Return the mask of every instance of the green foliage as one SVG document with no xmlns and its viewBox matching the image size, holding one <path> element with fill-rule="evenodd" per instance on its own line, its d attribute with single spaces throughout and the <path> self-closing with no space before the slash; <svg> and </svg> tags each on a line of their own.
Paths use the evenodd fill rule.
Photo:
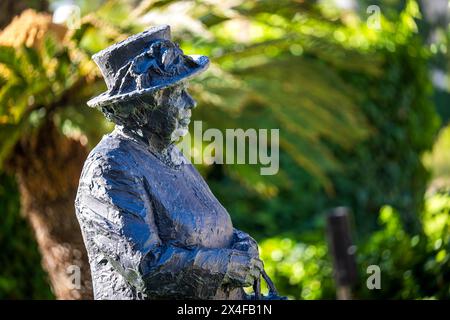
<svg viewBox="0 0 450 320">
<path fill-rule="evenodd" d="M 1 250 L 0 260 L 0 299 L 51 299 L 53 295 L 47 282 L 47 277 L 41 266 L 41 258 L 36 244 L 31 231 L 25 220 L 20 216 L 19 209 L 20 208 L 17 187 L 13 178 L 4 174 L 0 174 L 0 252 Z"/>
<path fill-rule="evenodd" d="M 432 173 L 433 180 L 432 187 L 437 186 L 436 187 L 444 185 L 450 185 L 450 126 L 448 125 L 441 130 L 432 150 L 424 155 L 424 162 L 426 166 Z"/>
<path fill-rule="evenodd" d="M 446 190 L 427 196 L 425 209 L 421 216 L 424 227 L 424 233 L 413 235 L 407 233 L 401 223 L 400 215 L 391 206 L 386 206 L 381 209 L 379 219 L 381 229 L 362 240 L 356 242 L 357 246 L 357 260 L 359 279 L 353 291 L 354 297 L 358 299 L 446 299 L 450 298 L 450 193 Z M 315 242 L 297 242 L 289 238 L 283 239 L 275 238 L 266 240 L 261 243 L 261 250 L 267 271 L 277 285 L 280 292 L 298 299 L 335 299 L 335 291 L 330 258 L 323 240 Z M 366 271 L 369 265 L 379 265 L 381 272 L 381 290 L 369 290 L 365 284 L 369 275 Z M 324 234 L 323 228 L 315 231 Z"/>
<path fill-rule="evenodd" d="M 294 241 L 288 238 L 272 238 L 263 241 L 261 244 L 261 256 L 265 264 L 265 268 L 268 273 L 275 282 L 278 290 L 291 299 L 306 299 L 306 300 L 326 298 L 332 296 L 334 288 L 332 277 L 332 268 L 330 260 L 327 254 L 328 250 L 325 243 L 309 244 Z"/>
<path fill-rule="evenodd" d="M 4 46 L 0 47 L 0 65 L 7 68 L 5 81 L 8 81 L 0 88 L 0 135 L 6 143 L 0 146 L 0 163 L 4 161 L 19 138 L 32 126 L 37 126 L 42 118 L 54 108 L 54 104 L 59 102 L 64 92 L 78 80 L 78 66 L 71 61 L 67 49 L 60 46 L 52 36 L 48 36 L 41 50 L 24 46 L 18 49 Z"/>
<path fill-rule="evenodd" d="M 450 295 L 450 272 L 450 256 L 448 251 L 450 247 L 449 226 L 450 196 L 449 192 L 440 192 L 427 197 L 422 220 L 425 233 L 413 235 L 407 234 L 400 224 L 398 214 L 390 207 L 384 207 L 381 212 L 380 219 L 384 229 L 373 234 L 369 240 L 362 246 L 359 258 L 362 270 L 368 265 L 373 264 L 379 265 L 382 271 L 382 290 L 376 290 L 370 291 L 364 288 L 360 289 L 361 297 L 405 299 L 425 298 L 448 299 Z"/>
<path fill-rule="evenodd" d="M 112 39 L 117 40 L 121 35 L 120 31 L 111 27 L 101 29 L 96 19 L 86 21 L 79 30 L 71 33 L 49 25 L 44 29 L 38 31 L 46 33 L 42 41 L 35 40 L 32 46 L 24 44 L 16 48 L 5 46 L 0 46 L 0 66 L 2 73 L 0 77 L 0 138 L 3 142 L 0 146 L 0 166 L 11 153 L 13 147 L 20 138 L 27 139 L 28 135 L 33 134 L 45 121 L 52 121 L 59 127 L 64 134 L 78 138 L 82 135 L 92 143 L 100 138 L 111 126 L 105 122 L 100 113 L 90 110 L 85 106 L 85 101 L 103 89 L 103 84 L 95 80 L 94 64 L 90 59 L 87 36 L 92 28 L 97 28 L 104 45 L 111 44 Z M 45 21 L 47 17 L 34 14 L 38 18 Z M 61 36 L 60 32 L 65 32 L 65 37 Z M 45 27 L 37 25 L 37 29 Z"/>
<path fill-rule="evenodd" d="M 422 198 L 427 184 L 428 174 L 421 161 L 421 155 L 432 146 L 436 132 L 439 126 L 439 120 L 433 105 L 430 100 L 430 86 L 427 76 L 426 60 L 421 55 L 420 48 L 412 38 L 407 45 L 398 45 L 393 52 L 383 51 L 385 61 L 383 65 L 384 74 L 380 77 L 375 78 L 353 72 L 345 76 L 352 85 L 367 93 L 360 105 L 364 111 L 370 124 L 377 131 L 374 135 L 349 153 L 341 153 L 338 157 L 348 164 L 345 174 L 335 175 L 337 200 L 355 209 L 357 226 L 362 234 L 375 226 L 374 222 L 379 208 L 384 204 L 389 204 L 398 209 L 408 232 L 420 232 L 419 214 L 422 204 Z M 372 225 L 366 223 L 372 220 Z"/>
<path fill-rule="evenodd" d="M 421 153 L 430 146 L 437 126 L 436 113 L 428 100 L 429 88 L 426 66 L 427 61 L 420 42 L 415 34 L 414 18 L 418 16 L 417 6 L 411 0 L 395 22 L 383 21 L 383 30 L 371 30 L 355 16 L 352 24 L 309 2 L 302 4 L 286 1 L 275 4 L 269 1 L 237 1 L 233 6 L 177 1 L 153 1 L 134 10 L 126 3 L 113 2 L 107 2 L 85 17 L 80 28 L 73 33 L 70 42 L 59 46 L 49 37 L 42 53 L 27 48 L 6 54 L 4 63 L 13 72 L 3 89 L 10 97 L 2 115 L 5 123 L 3 132 L 14 130 L 16 140 L 25 132 L 32 119 L 48 119 L 48 110 L 54 110 L 53 118 L 65 134 L 87 137 L 91 146 L 109 128 L 98 114 L 82 106 L 86 98 L 105 89 L 101 81 L 83 82 L 99 75 L 88 56 L 111 43 L 124 38 L 127 32 L 135 32 L 145 27 L 134 20 L 124 21 L 124 12 L 131 11 L 133 17 L 144 17 L 148 13 L 159 19 L 173 21 L 173 35 L 187 53 L 204 53 L 212 58 L 211 70 L 194 82 L 191 88 L 201 107 L 193 115 L 203 120 L 207 126 L 224 130 L 228 128 L 280 128 L 280 172 L 274 176 L 261 176 L 256 165 L 234 165 L 201 168 L 219 198 L 231 212 L 238 226 L 260 237 L 281 233 L 300 233 L 316 223 L 315 215 L 328 207 L 345 204 L 355 209 L 358 229 L 362 232 L 376 228 L 377 212 L 382 205 L 391 204 L 400 210 L 404 222 L 410 230 L 418 230 L 417 216 L 426 182 L 427 175 L 420 162 Z M 0 154 L 6 157 L 15 141 L 10 138 Z M 173 11 L 173 7 L 182 2 L 186 10 Z M 32 71 L 25 74 L 20 68 Z M 30 96 L 35 100 L 29 106 Z"/>
<path fill-rule="evenodd" d="M 421 162 L 421 154 L 430 148 L 439 123 L 431 101 L 427 67 L 429 55 L 416 31 L 415 19 L 420 18 L 416 1 L 395 1 L 397 6 L 382 16 L 382 30 L 372 30 L 355 13 L 329 9 L 320 1 L 234 1 L 230 3 L 164 0 L 145 1 L 136 9 L 129 1 L 82 1 L 83 17 L 80 29 L 74 31 L 68 41 L 60 42 L 48 36 L 42 48 L 0 48 L 0 66 L 7 69 L 0 76 L 0 163 L 9 156 L 15 143 L 33 132 L 44 121 L 54 121 L 65 135 L 85 138 L 92 147 L 112 126 L 104 121 L 101 114 L 85 106 L 86 99 L 106 90 L 98 71 L 90 59 L 91 54 L 146 27 L 142 21 L 171 24 L 173 36 L 187 54 L 206 54 L 213 60 L 209 71 L 193 81 L 191 89 L 199 104 L 192 120 L 203 119 L 205 128 L 280 128 L 280 172 L 274 176 L 260 176 L 258 165 L 198 166 L 214 193 L 231 214 L 235 225 L 261 240 L 262 254 L 269 272 L 284 294 L 303 299 L 334 298 L 331 264 L 324 240 L 323 212 L 326 208 L 342 205 L 350 206 L 355 213 L 361 283 L 356 290 L 356 297 L 379 298 L 448 298 L 448 209 L 430 206 L 439 196 L 428 199 L 424 211 L 423 198 L 428 175 Z M 365 267 L 369 264 L 380 264 L 384 278 L 381 291 L 368 291 L 365 287 Z M 24 286 L 19 280 L 23 273 L 11 275 L 1 276 L 0 293 L 10 297 L 24 297 L 10 288 Z M 42 293 L 27 293 L 27 296 L 49 297 L 46 290 L 37 279 L 36 286 Z M 19 218 L 9 206 L 7 217 Z M 17 193 L 7 195 L 17 205 Z M 9 246 L 15 238 L 3 238 Z"/>
<path fill-rule="evenodd" d="M 195 38 L 181 39 L 189 32 L 184 29 L 178 36 L 183 42 L 181 47 L 205 53 L 212 57 L 213 69 L 191 88 L 200 102 L 200 109 L 193 115 L 207 122 L 208 127 L 223 129 L 227 127 L 251 128 L 280 128 L 280 171 L 277 176 L 258 176 L 258 166 L 231 165 L 203 169 L 214 191 L 232 214 L 238 226 L 261 238 L 282 232 L 298 234 L 321 223 L 314 216 L 330 207 L 347 204 L 355 211 L 358 233 L 364 234 L 377 228 L 378 210 L 387 203 L 398 209 L 408 232 L 417 232 L 421 227 L 418 219 L 428 175 L 421 163 L 421 154 L 431 147 L 439 121 L 431 100 L 427 66 L 427 54 L 416 31 L 415 18 L 419 17 L 417 4 L 411 0 L 392 22 L 383 17 L 383 28 L 375 32 L 355 16 L 350 24 L 329 12 L 322 12 L 315 7 L 297 5 L 290 2 L 284 6 L 267 2 L 248 1 L 232 8 L 241 14 L 237 20 L 215 8 L 214 13 L 221 17 L 209 26 L 208 40 L 198 43 Z M 251 32 L 243 39 L 236 34 L 243 19 Z M 200 5 L 192 10 L 192 16 L 203 21 L 205 12 Z"/>
</svg>

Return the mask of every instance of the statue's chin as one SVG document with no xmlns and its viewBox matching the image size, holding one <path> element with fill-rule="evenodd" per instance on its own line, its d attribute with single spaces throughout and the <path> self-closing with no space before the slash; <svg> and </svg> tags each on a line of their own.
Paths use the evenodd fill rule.
<svg viewBox="0 0 450 320">
<path fill-rule="evenodd" d="M 187 128 L 177 128 L 173 133 L 172 131 L 171 140 L 173 142 L 177 142 L 181 138 L 189 133 Z"/>
</svg>

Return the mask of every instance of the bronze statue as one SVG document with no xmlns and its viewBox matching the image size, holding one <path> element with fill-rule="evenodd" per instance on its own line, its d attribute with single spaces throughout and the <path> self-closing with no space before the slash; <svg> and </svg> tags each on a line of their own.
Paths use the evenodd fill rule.
<svg viewBox="0 0 450 320">
<path fill-rule="evenodd" d="M 263 268 L 256 241 L 247 234 L 234 228 L 228 213 L 211 192 L 205 181 L 174 145 L 187 130 L 195 102 L 186 89 L 186 80 L 208 68 L 209 60 L 204 56 L 188 56 L 171 40 L 169 26 L 160 26 L 137 34 L 98 53 L 93 57 L 105 79 L 108 91 L 90 100 L 87 105 L 100 109 L 116 126 L 115 130 L 103 138 L 90 154 L 84 165 L 76 200 L 76 210 L 89 256 L 95 299 L 248 299 L 242 288 L 257 283 Z"/>
</svg>

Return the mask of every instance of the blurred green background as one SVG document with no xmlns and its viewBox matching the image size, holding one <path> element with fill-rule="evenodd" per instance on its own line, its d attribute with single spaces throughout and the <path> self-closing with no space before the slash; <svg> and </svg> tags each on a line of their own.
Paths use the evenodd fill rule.
<svg viewBox="0 0 450 320">
<path fill-rule="evenodd" d="M 353 239 L 357 248 L 358 281 L 352 292 L 356 299 L 450 299 L 450 104 L 448 80 L 449 1 L 384 0 L 370 1 L 332 0 L 314 1 L 292 0 L 124 1 L 2 1 L 0 44 L 0 299 L 66 298 L 51 287 L 51 261 L 41 267 L 41 259 L 53 252 L 43 234 L 51 238 L 51 246 L 71 244 L 78 231 L 72 235 L 58 234 L 57 225 L 73 216 L 72 202 L 78 174 L 87 152 L 113 126 L 98 112 L 84 105 L 89 98 L 105 90 L 105 85 L 89 56 L 109 45 L 154 25 L 171 24 L 173 37 L 187 54 L 206 54 L 213 62 L 207 72 L 192 81 L 190 90 L 199 103 L 192 120 L 204 120 L 204 128 L 243 128 L 280 129 L 280 172 L 272 176 L 261 176 L 256 165 L 227 165 L 197 166 L 214 193 L 231 214 L 235 225 L 258 239 L 266 268 L 281 293 L 295 299 L 335 299 L 336 295 L 332 264 L 325 233 L 326 211 L 334 207 L 347 205 L 353 212 Z M 381 267 L 381 290 L 368 290 L 366 267 L 375 264 Z"/>
</svg>

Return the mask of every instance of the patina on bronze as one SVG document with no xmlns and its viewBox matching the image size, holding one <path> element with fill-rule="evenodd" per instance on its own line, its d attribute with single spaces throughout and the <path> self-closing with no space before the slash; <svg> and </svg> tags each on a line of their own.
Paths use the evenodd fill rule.
<svg viewBox="0 0 450 320">
<path fill-rule="evenodd" d="M 196 104 L 186 89 L 186 80 L 206 69 L 210 61 L 204 56 L 187 56 L 170 38 L 170 27 L 160 26 L 135 35 L 100 52 L 93 57 L 105 79 L 108 91 L 89 101 L 87 105 L 100 109 L 116 126 L 114 131 L 104 137 L 88 156 L 81 175 L 75 206 L 90 260 L 95 299 L 248 299 L 242 288 L 257 283 L 263 268 L 256 241 L 247 234 L 234 228 L 228 213 L 211 192 L 205 181 L 174 145 L 187 131 L 191 110 Z"/>
</svg>

